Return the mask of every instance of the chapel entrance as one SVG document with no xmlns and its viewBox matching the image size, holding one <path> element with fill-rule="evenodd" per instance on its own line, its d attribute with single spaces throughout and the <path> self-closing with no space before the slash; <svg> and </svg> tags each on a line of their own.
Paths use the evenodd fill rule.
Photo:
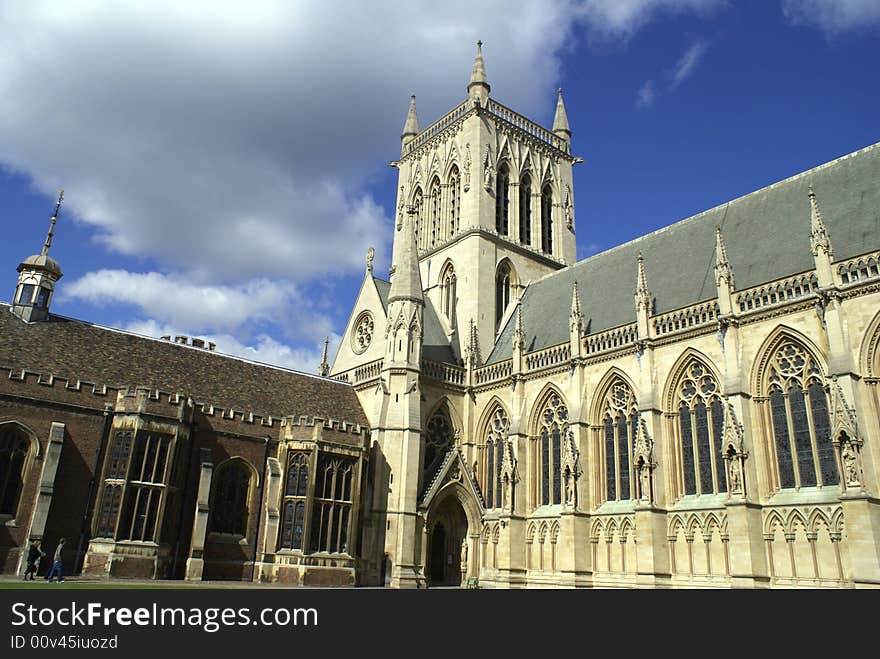
<svg viewBox="0 0 880 659">
<path fill-rule="evenodd" d="M 467 540 L 468 526 L 466 514 L 461 504 L 455 496 L 447 496 L 433 513 L 429 522 L 427 557 L 427 573 L 430 586 L 458 586 L 462 584 L 463 576 L 463 558 L 462 543 Z"/>
</svg>

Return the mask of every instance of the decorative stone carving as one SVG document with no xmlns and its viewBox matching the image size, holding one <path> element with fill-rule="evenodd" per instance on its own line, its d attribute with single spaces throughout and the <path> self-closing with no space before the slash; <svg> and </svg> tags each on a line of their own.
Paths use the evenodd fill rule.
<svg viewBox="0 0 880 659">
<path fill-rule="evenodd" d="M 356 354 L 361 354 L 368 348 L 372 341 L 375 327 L 374 319 L 371 313 L 367 311 L 361 314 L 355 325 L 355 329 L 352 336 L 352 348 Z M 368 268 L 372 266 L 368 258 Z"/>
<path fill-rule="evenodd" d="M 366 265 L 367 273 L 373 273 L 373 262 L 375 254 L 375 250 L 372 246 L 367 249 L 366 255 Z"/>
<path fill-rule="evenodd" d="M 579 451 L 576 444 L 573 431 L 569 430 L 564 434 L 562 450 L 562 458 L 561 465 L 563 477 L 564 495 L 563 506 L 568 509 L 576 509 L 577 505 L 577 482 L 582 474 L 579 458 Z"/>
<path fill-rule="evenodd" d="M 653 441 L 648 434 L 646 422 L 640 416 L 637 425 L 637 431 L 633 449 L 634 464 L 637 476 L 637 486 L 636 499 L 647 504 L 653 503 L 653 473 L 656 466 L 653 455 Z"/>
<path fill-rule="evenodd" d="M 483 166 L 484 168 L 484 172 L 483 176 L 485 189 L 490 192 L 494 192 L 494 180 L 495 170 L 492 161 L 490 148 L 487 146 L 486 154 L 484 160 Z"/>
<path fill-rule="evenodd" d="M 512 510 L 515 505 L 515 487 L 519 480 L 517 469 L 517 462 L 514 455 L 513 440 L 508 438 L 503 442 L 501 470 L 502 490 L 502 499 L 501 506 L 503 510 L 508 511 Z"/>
<path fill-rule="evenodd" d="M 568 229 L 573 231 L 573 206 L 570 186 L 567 183 L 565 187 L 566 192 L 563 204 L 563 210 L 567 229 Z"/>
<path fill-rule="evenodd" d="M 469 143 L 467 143 L 465 147 L 465 156 L 462 177 L 463 189 L 465 193 L 470 190 L 471 171 L 471 157 Z"/>
<path fill-rule="evenodd" d="M 405 207 L 404 196 L 404 187 L 401 185 L 400 190 L 399 200 L 397 208 L 397 217 L 396 230 L 400 231 L 403 225 L 403 216 Z"/>
<path fill-rule="evenodd" d="M 744 496 L 746 492 L 745 479 L 745 460 L 749 456 L 744 446 L 744 432 L 742 424 L 738 422 L 732 405 L 725 399 L 724 404 L 724 414 L 722 424 L 722 441 L 723 451 L 722 456 L 726 464 L 728 487 L 728 497 L 735 496 Z"/>
<path fill-rule="evenodd" d="M 858 429 L 857 419 L 854 409 L 847 404 L 844 393 L 837 380 L 835 375 L 828 387 L 831 400 L 831 434 L 832 442 L 839 456 L 839 467 L 845 488 L 860 488 L 862 483 L 861 447 L 863 442 Z"/>
</svg>

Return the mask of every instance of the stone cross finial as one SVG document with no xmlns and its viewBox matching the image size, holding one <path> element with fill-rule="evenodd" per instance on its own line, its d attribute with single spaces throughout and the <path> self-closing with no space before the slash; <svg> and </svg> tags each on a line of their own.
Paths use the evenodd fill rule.
<svg viewBox="0 0 880 659">
<path fill-rule="evenodd" d="M 371 245 L 366 252 L 366 269 L 367 273 L 373 273 L 373 262 L 375 254 L 375 249 Z"/>
</svg>

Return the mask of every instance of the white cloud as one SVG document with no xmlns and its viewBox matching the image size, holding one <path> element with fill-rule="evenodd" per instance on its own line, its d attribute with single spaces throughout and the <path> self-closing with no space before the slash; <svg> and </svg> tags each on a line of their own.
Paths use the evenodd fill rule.
<svg viewBox="0 0 880 659">
<path fill-rule="evenodd" d="M 96 305 L 121 304 L 133 305 L 142 312 L 161 322 L 174 326 L 182 334 L 184 328 L 190 332 L 246 330 L 263 323 L 284 324 L 290 336 L 303 340 L 316 340 L 331 332 L 332 324 L 328 318 L 321 315 L 295 286 L 288 282 L 263 279 L 253 279 L 237 285 L 199 285 L 180 275 L 168 275 L 155 272 L 134 273 L 123 270 L 100 270 L 89 273 L 59 289 L 62 296 L 85 301 Z M 308 322 L 293 322 L 298 317 Z"/>
<path fill-rule="evenodd" d="M 672 87 L 676 87 L 690 75 L 691 75 L 707 50 L 707 43 L 703 41 L 697 41 L 689 47 L 679 60 L 673 73 Z"/>
<path fill-rule="evenodd" d="M 194 336 L 216 343 L 215 352 L 240 357 L 253 361 L 289 368 L 308 373 L 316 374 L 321 360 L 323 345 L 323 341 L 311 343 L 304 347 L 294 347 L 280 342 L 265 334 L 259 334 L 251 341 L 243 342 L 230 334 L 206 334 L 188 331 L 180 326 L 163 323 L 153 319 L 143 319 L 125 323 L 121 322 L 116 324 L 119 329 L 154 338 L 179 335 Z M 330 334 L 329 352 L 331 360 L 338 346 L 341 336 Z"/>
<path fill-rule="evenodd" d="M 577 5 L 576 12 L 587 24 L 594 36 L 610 39 L 627 39 L 661 12 L 673 13 L 694 12 L 701 14 L 707 14 L 727 5 L 727 0 L 581 0 Z"/>
<path fill-rule="evenodd" d="M 782 5 L 784 14 L 787 20 L 795 24 L 814 25 L 831 34 L 851 31 L 860 31 L 880 27 L 880 2 L 876 0 L 783 0 Z"/>
<path fill-rule="evenodd" d="M 654 103 L 656 95 L 652 80 L 648 80 L 638 90 L 636 103 L 637 107 L 650 107 Z"/>
</svg>

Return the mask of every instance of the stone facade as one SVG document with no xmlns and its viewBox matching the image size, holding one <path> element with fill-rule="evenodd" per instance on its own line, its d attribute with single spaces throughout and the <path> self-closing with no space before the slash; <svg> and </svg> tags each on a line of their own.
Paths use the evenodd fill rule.
<svg viewBox="0 0 880 659">
<path fill-rule="evenodd" d="M 561 90 L 551 131 L 494 101 L 479 46 L 465 101 L 422 131 L 412 99 L 402 137 L 390 282 L 373 275 L 374 250 L 332 367 L 325 352 L 317 377 L 225 356 L 196 338 L 151 339 L 51 314 L 48 308 L 62 269 L 48 255 L 60 201 L 42 252 L 21 262 L 13 304 L 0 307 L 0 570 L 20 573 L 28 541 L 40 538 L 49 552 L 61 536 L 68 539 L 67 571 L 111 577 L 250 580 L 308 586 L 617 587 L 877 587 L 880 572 L 880 143 L 576 263 L 572 138 Z"/>
<path fill-rule="evenodd" d="M 364 511 L 363 583 L 408 587 L 442 584 L 488 587 L 871 587 L 880 585 L 880 504 L 878 500 L 880 325 L 880 145 L 875 145 L 575 265 L 571 135 L 560 91 L 554 130 L 546 130 L 491 100 L 479 49 L 466 101 L 420 132 L 413 99 L 403 135 L 391 286 L 368 271 L 331 372 L 357 390 L 371 428 L 374 489 Z M 549 182 L 552 248 L 540 242 L 540 190 Z M 531 237 L 522 237 L 518 189 L 524 178 L 531 187 Z M 507 193 L 497 186 L 499 168 L 507 172 Z M 779 233 L 772 242 L 760 233 L 762 224 Z M 395 299 L 395 287 L 422 293 Z"/>
</svg>

